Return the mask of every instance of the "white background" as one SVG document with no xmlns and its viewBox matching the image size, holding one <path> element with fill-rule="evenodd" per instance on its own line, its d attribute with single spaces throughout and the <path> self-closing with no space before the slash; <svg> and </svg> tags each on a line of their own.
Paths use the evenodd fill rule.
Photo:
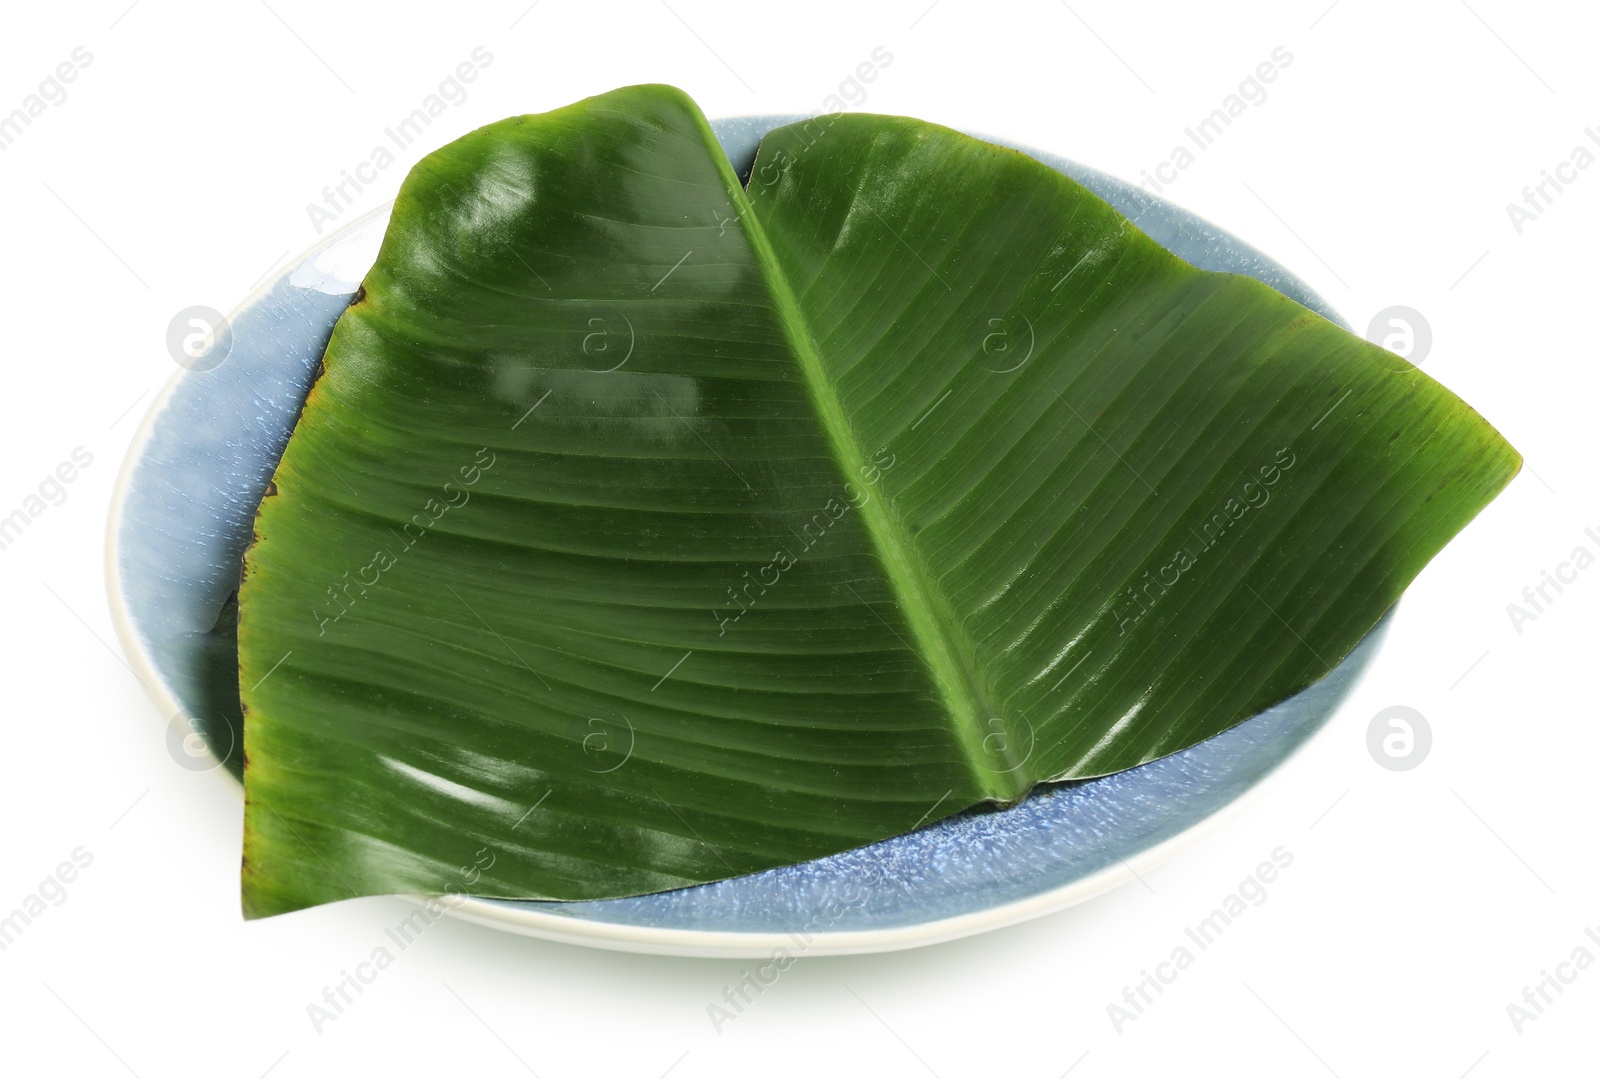
<svg viewBox="0 0 1600 1079">
<path fill-rule="evenodd" d="M 0 114 L 16 106 L 78 45 L 94 56 L 68 91 L 0 154 L 0 290 L 6 312 L 0 516 L 13 510 L 79 445 L 94 462 L 0 559 L 8 732 L 0 751 L 0 914 L 20 902 L 80 845 L 94 862 L 0 957 L 0 1069 L 13 1074 L 281 1077 L 347 1074 L 722 1076 L 845 1074 L 1050 1077 L 1172 1074 L 1451 1077 L 1593 1074 L 1600 962 L 1518 1032 L 1507 1006 L 1600 931 L 1600 874 L 1595 857 L 1597 567 L 1586 571 L 1519 633 L 1505 609 L 1600 528 L 1595 472 L 1595 256 L 1600 166 L 1585 171 L 1519 234 L 1505 209 L 1600 126 L 1592 7 L 1488 0 L 1118 4 L 1108 0 L 769 4 L 629 3 L 360 4 L 95 0 L 11 10 L 0 44 Z M 522 939 L 448 920 L 432 929 L 319 1034 L 305 1007 L 376 947 L 408 908 L 394 898 L 350 902 L 246 925 L 237 912 L 241 797 L 223 773 L 189 773 L 168 758 L 162 720 L 117 656 L 101 574 L 104 521 L 115 473 L 154 390 L 176 370 L 163 342 L 171 316 L 194 303 L 228 310 L 268 273 L 318 239 L 305 211 L 480 44 L 495 59 L 451 110 L 341 220 L 387 201 L 419 153 L 484 123 L 636 82 L 666 81 L 687 89 L 710 115 L 814 111 L 877 45 L 894 55 L 860 106 L 1015 138 L 1138 181 L 1278 45 L 1294 56 L 1269 91 L 1167 188 L 1167 194 L 1299 271 L 1359 329 L 1393 303 L 1417 308 L 1433 328 L 1425 369 L 1478 407 L 1527 457 L 1524 473 L 1411 586 L 1380 658 L 1341 711 L 1245 815 L 1156 870 L 1083 907 L 975 938 L 896 955 L 802 960 L 720 1034 L 706 1011 L 748 963 L 628 956 Z M 1278 845 L 1295 856 L 1268 894 L 1120 1033 L 1106 1010 Z M 1365 748 L 1371 718 L 1397 703 L 1420 709 L 1433 729 L 1432 753 L 1411 772 L 1381 769 Z"/>
</svg>

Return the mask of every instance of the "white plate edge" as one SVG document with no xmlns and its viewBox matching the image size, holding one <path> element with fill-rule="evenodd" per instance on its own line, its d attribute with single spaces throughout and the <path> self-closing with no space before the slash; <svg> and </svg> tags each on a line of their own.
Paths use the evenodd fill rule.
<svg viewBox="0 0 1600 1079">
<path fill-rule="evenodd" d="M 444 906 L 447 914 L 464 922 L 549 941 L 634 953 L 697 958 L 760 958 L 793 946 L 808 956 L 851 955 L 904 950 L 959 939 L 1056 913 L 1125 885 L 1242 816 L 1280 783 L 1286 766 L 1324 734 L 1338 710 L 1338 705 L 1318 730 L 1228 804 L 1178 833 L 1139 852 L 1133 858 L 1037 895 L 966 914 L 890 929 L 818 933 L 801 947 L 790 933 L 668 929 L 592 921 L 534 910 L 518 910 L 471 896 Z M 138 633 L 124 600 L 116 543 L 131 478 L 153 433 L 155 422 L 185 378 L 196 373 L 180 366 L 166 381 L 144 415 L 130 443 L 111 492 L 104 551 L 106 583 L 111 620 L 132 672 L 169 722 L 184 712 L 183 706 L 160 677 Z M 296 268 L 375 218 L 392 210 L 392 200 L 350 221 L 282 266 Z M 234 306 L 227 317 L 230 322 L 277 286 L 283 272 L 265 281 Z M 230 788 L 242 794 L 242 786 L 220 765 L 210 771 L 224 775 Z M 420 905 L 428 901 L 422 896 L 400 896 Z"/>
</svg>

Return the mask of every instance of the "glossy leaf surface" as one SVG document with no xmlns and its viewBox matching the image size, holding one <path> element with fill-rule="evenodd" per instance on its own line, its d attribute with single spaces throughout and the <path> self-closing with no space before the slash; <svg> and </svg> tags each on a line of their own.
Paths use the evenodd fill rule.
<svg viewBox="0 0 1600 1079">
<path fill-rule="evenodd" d="M 1518 456 L 1476 413 L 1424 374 L 1248 278 L 1203 272 L 1177 260 L 1083 187 L 1029 158 L 920 121 L 870 116 L 825 117 L 767 135 L 745 192 L 692 101 L 668 87 L 636 87 L 481 129 L 422 160 L 403 185 L 378 262 L 340 324 L 258 519 L 240 598 L 240 663 L 246 719 L 245 910 L 259 916 L 356 895 L 406 891 L 585 900 L 666 889 L 800 861 L 887 837 L 981 801 L 1011 802 L 1039 781 L 1105 775 L 1187 747 L 1306 687 L 1342 659 L 1423 566 L 1516 472 Z"/>
</svg>

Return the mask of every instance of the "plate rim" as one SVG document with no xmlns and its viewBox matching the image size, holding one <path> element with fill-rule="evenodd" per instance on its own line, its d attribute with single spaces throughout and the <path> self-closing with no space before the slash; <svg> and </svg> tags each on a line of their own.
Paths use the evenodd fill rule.
<svg viewBox="0 0 1600 1079">
<path fill-rule="evenodd" d="M 108 606 L 114 631 L 132 673 L 168 723 L 187 711 L 154 664 L 126 604 L 117 540 L 122 528 L 126 500 L 133 474 L 146 451 L 157 421 L 180 384 L 197 372 L 178 364 L 176 369 L 161 385 L 130 440 L 112 486 L 106 520 L 103 557 Z M 297 267 L 391 208 L 392 200 L 351 220 L 304 251 L 292 264 Z M 230 308 L 224 320 L 228 324 L 268 295 L 284 275 L 273 273 L 288 264 L 281 259 L 254 288 Z M 229 784 L 242 792 L 242 785 L 233 781 L 220 762 L 209 771 L 227 775 Z"/>
<path fill-rule="evenodd" d="M 576 918 L 539 909 L 510 907 L 502 901 L 472 896 L 433 897 L 395 892 L 394 896 L 418 906 L 442 906 L 446 915 L 469 924 L 553 942 L 629 953 L 698 958 L 766 958 L 785 951 L 792 955 L 855 955 L 897 951 L 953 941 L 1040 918 L 1104 895 L 1138 878 L 1247 813 L 1282 782 L 1287 767 L 1323 736 L 1342 702 L 1337 702 L 1320 727 L 1229 802 L 1177 833 L 1107 867 L 1035 895 L 968 912 L 900 926 L 866 930 L 823 930 L 803 941 L 790 932 L 668 928 Z M 128 608 L 118 556 L 118 541 L 132 477 L 147 448 L 157 422 L 180 384 L 199 373 L 179 365 L 160 387 L 131 438 L 112 487 L 106 521 L 104 569 L 110 619 L 131 671 L 168 723 L 187 712 L 154 663 Z M 287 274 L 393 208 L 393 198 L 348 221 L 286 262 L 282 260 L 225 317 L 229 324 L 268 295 Z M 719 116 L 708 123 L 794 122 L 790 113 Z M 1019 150 L 1038 160 L 1037 148 L 972 131 L 971 137 Z M 243 786 L 219 763 L 208 771 L 224 776 L 228 786 L 242 796 Z M 1328 311 L 1342 315 L 1326 297 L 1300 282 Z M 1205 223 L 1254 251 L 1254 246 L 1202 217 Z M 1111 173 L 1101 174 L 1130 187 L 1138 186 Z M 1367 635 L 1384 633 L 1386 616 Z M 1291 276 L 1293 271 L 1263 254 L 1274 265 Z"/>
</svg>

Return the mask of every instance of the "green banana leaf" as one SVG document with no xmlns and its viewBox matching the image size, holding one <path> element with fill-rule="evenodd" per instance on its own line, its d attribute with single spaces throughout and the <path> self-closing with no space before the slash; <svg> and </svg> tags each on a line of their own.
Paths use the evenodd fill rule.
<svg viewBox="0 0 1600 1079">
<path fill-rule="evenodd" d="M 1194 745 L 1311 684 L 1345 656 L 1429 559 L 1516 474 L 1519 455 L 1467 405 L 1422 373 L 1253 280 L 1189 267 L 1075 182 L 1023 155 L 917 120 L 863 115 L 826 116 L 767 135 L 745 191 L 696 106 L 679 90 L 628 87 L 554 112 L 493 123 L 428 156 L 405 179 L 377 263 L 341 321 L 260 513 L 241 588 L 239 641 L 245 748 L 244 909 L 257 917 L 357 895 L 409 892 L 584 900 L 670 889 L 812 858 L 886 838 L 981 802 L 1011 803 L 1039 782 L 1110 774 Z"/>
</svg>

